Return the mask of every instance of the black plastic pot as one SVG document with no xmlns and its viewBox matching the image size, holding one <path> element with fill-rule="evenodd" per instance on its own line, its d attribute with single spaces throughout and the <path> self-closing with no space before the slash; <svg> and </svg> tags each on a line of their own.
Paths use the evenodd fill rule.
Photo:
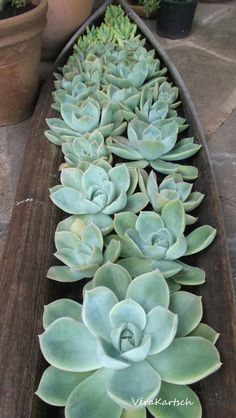
<svg viewBox="0 0 236 418">
<path fill-rule="evenodd" d="M 190 34 L 193 20 L 195 12 L 197 5 L 197 0 L 161 0 L 159 8 L 157 14 L 157 33 L 162 37 L 174 39 L 186 37 Z"/>
</svg>

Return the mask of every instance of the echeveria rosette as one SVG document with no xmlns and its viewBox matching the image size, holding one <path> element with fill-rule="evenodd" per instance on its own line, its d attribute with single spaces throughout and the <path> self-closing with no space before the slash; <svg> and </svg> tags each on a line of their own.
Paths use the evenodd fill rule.
<svg viewBox="0 0 236 418">
<path fill-rule="evenodd" d="M 161 70 L 157 69 L 158 63 L 158 59 L 156 64 L 153 58 L 151 61 L 144 61 L 146 60 L 135 62 L 129 63 L 120 63 L 116 65 L 110 62 L 107 66 L 107 70 L 103 75 L 103 84 L 113 85 L 121 89 L 125 88 L 134 87 L 139 89 L 148 86 L 154 85 L 158 80 L 163 81 L 163 76 L 167 70 L 165 69 Z"/>
<path fill-rule="evenodd" d="M 101 132 L 95 130 L 87 138 L 82 136 L 74 138 L 74 140 L 70 142 L 66 142 L 62 144 L 62 150 L 66 163 L 71 167 L 76 167 L 80 168 L 85 161 L 97 163 L 100 160 L 105 160 L 112 164 L 112 156 L 110 151 L 108 150 L 107 145 L 109 142 L 109 137 L 105 143 L 104 138 Z"/>
<path fill-rule="evenodd" d="M 105 238 L 107 243 L 112 239 L 119 239 L 121 243 L 121 257 L 125 257 L 118 262 L 127 269 L 134 278 L 138 272 L 146 272 L 158 268 L 167 278 L 171 278 L 179 284 L 189 284 L 194 285 L 203 283 L 205 279 L 205 274 L 201 269 L 189 266 L 178 261 L 181 257 L 195 254 L 209 246 L 213 240 L 216 234 L 216 230 L 208 225 L 201 226 L 186 236 L 184 235 L 186 224 L 186 218 L 183 203 L 178 200 L 174 200 L 167 203 L 163 208 L 160 214 L 149 211 L 143 211 L 138 216 L 130 212 L 116 214 L 114 220 L 114 228 L 117 235 L 112 234 Z"/>
<path fill-rule="evenodd" d="M 124 159 L 132 161 L 132 166 L 145 168 L 149 164 L 157 171 L 164 174 L 173 174 L 177 173 L 181 174 L 185 180 L 192 180 L 196 178 L 198 174 L 197 168 L 192 166 L 186 166 L 172 163 L 172 161 L 182 160 L 190 157 L 200 150 L 200 145 L 194 143 L 194 138 L 185 138 L 177 141 L 178 131 L 178 125 L 176 121 L 173 121 L 162 124 L 161 121 L 150 124 L 138 119 L 133 119 L 128 125 L 128 138 L 120 137 L 114 137 L 112 145 L 108 146 L 112 153 Z"/>
<path fill-rule="evenodd" d="M 157 177 L 154 171 L 149 174 L 144 170 L 139 169 L 139 185 L 142 191 L 146 192 L 149 198 L 153 208 L 155 212 L 160 213 L 163 208 L 165 204 L 172 200 L 180 200 L 183 204 L 184 209 L 186 213 L 186 224 L 192 224 L 196 222 L 197 218 L 190 215 L 187 213 L 192 211 L 198 207 L 202 201 L 204 197 L 203 193 L 197 192 L 192 192 L 193 184 L 184 181 L 182 174 L 177 174 L 166 176 L 158 186 Z"/>
<path fill-rule="evenodd" d="M 121 135 L 126 128 L 126 122 L 123 122 L 123 116 L 122 112 L 119 108 L 119 106 L 114 103 L 107 103 L 102 108 L 98 101 L 90 97 L 78 105 L 70 103 L 65 103 L 61 104 L 61 113 L 62 119 L 56 118 L 47 119 L 47 123 L 50 129 L 44 133 L 47 139 L 60 146 L 64 142 L 73 141 L 75 137 L 87 135 L 97 129 L 106 137 L 113 135 Z"/>
<path fill-rule="evenodd" d="M 86 278 L 92 278 L 99 267 L 108 262 L 116 262 L 120 254 L 120 242 L 116 240 L 110 242 L 106 250 L 104 247 L 103 235 L 112 229 L 113 225 L 113 221 L 109 224 L 102 214 L 97 216 L 98 219 L 84 215 L 81 218 L 74 216 L 68 218 L 59 223 L 55 235 L 55 242 L 56 250 L 55 257 L 65 264 L 65 266 L 54 266 L 50 268 L 47 274 L 48 278 L 61 282 L 74 282 Z M 93 221 L 97 223 L 96 226 Z M 101 232 L 100 227 L 103 228 Z"/>
<path fill-rule="evenodd" d="M 141 192 L 134 193 L 138 182 L 138 172 L 134 169 L 128 169 L 125 164 L 120 165 L 112 168 L 108 163 L 103 167 L 92 164 L 84 171 L 77 168 L 67 168 L 62 170 L 61 177 L 61 185 L 56 186 L 51 189 L 51 200 L 61 209 L 70 214 L 82 215 L 87 214 L 94 215 L 102 213 L 108 217 L 121 211 L 132 211 L 136 213 L 144 208 L 148 204 L 149 200 L 146 194 Z"/>
<path fill-rule="evenodd" d="M 212 341 L 212 335 L 209 340 L 198 331 L 198 336 L 187 336 L 199 326 L 202 315 L 202 307 L 201 298 L 186 292 L 177 292 L 170 295 L 166 281 L 158 270 L 139 276 L 132 280 L 127 271 L 120 266 L 108 263 L 97 270 L 93 282 L 93 289 L 86 291 L 83 305 L 70 300 L 63 299 L 46 306 L 44 314 L 44 323 L 45 331 L 40 337 L 40 344 L 43 355 L 50 365 L 42 377 L 37 394 L 45 401 L 52 405 L 65 406 L 65 414 L 67 418 L 102 418 L 106 416 L 110 418 L 129 417 L 129 410 L 145 412 L 137 401 L 142 398 L 143 402 L 154 400 L 161 392 L 171 396 L 176 389 L 180 398 L 185 400 L 187 392 L 195 400 L 194 407 L 189 407 L 188 411 L 190 418 L 199 418 L 201 409 L 200 403 L 197 397 L 186 385 L 197 382 L 217 370 L 221 365 L 218 352 Z M 172 416 L 178 418 L 178 409 L 171 408 Z"/>
</svg>

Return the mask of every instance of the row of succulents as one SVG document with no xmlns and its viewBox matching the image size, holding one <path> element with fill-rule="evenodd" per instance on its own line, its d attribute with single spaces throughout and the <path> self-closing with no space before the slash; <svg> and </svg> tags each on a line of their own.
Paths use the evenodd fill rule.
<svg viewBox="0 0 236 418">
<path fill-rule="evenodd" d="M 217 370 L 221 364 L 219 354 L 215 346 L 218 336 L 217 332 L 202 321 L 203 310 L 201 297 L 180 288 L 186 285 L 199 285 L 205 282 L 205 272 L 200 268 L 185 263 L 185 258 L 205 249 L 212 243 L 217 231 L 209 225 L 193 226 L 198 219 L 190 213 L 201 204 L 205 195 L 193 190 L 192 180 L 197 179 L 198 171 L 195 166 L 180 164 L 182 160 L 192 157 L 200 148 L 193 138 L 183 137 L 188 123 L 176 112 L 179 105 L 178 89 L 167 81 L 166 72 L 152 50 L 148 51 L 134 24 L 128 18 L 121 7 L 112 5 L 107 8 L 102 26 L 89 28 L 86 34 L 80 37 L 68 62 L 56 76 L 53 107 L 59 116 L 47 121 L 49 129 L 45 134 L 52 143 L 61 146 L 65 161 L 61 166 L 60 184 L 50 190 L 51 201 L 70 216 L 59 223 L 55 235 L 56 257 L 62 263 L 49 269 L 47 278 L 60 282 L 75 282 L 88 279 L 83 289 L 83 305 L 71 299 L 60 299 L 46 306 L 43 318 L 44 333 L 40 337 L 40 346 L 44 357 L 50 365 L 43 374 L 37 393 L 40 398 L 51 405 L 65 407 L 65 418 L 145 418 L 148 413 L 157 418 L 201 418 L 202 410 L 198 397 L 187 385 L 197 382 Z"/>
</svg>

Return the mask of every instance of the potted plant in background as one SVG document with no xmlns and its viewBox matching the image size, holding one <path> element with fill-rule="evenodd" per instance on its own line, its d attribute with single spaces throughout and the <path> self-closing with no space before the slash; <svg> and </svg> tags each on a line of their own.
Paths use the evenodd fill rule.
<svg viewBox="0 0 236 418">
<path fill-rule="evenodd" d="M 190 34 L 192 26 L 193 20 L 197 5 L 197 0 L 160 0 L 160 7 L 157 16 L 157 32 L 160 36 L 168 38 L 175 39 L 186 37 Z"/>
<path fill-rule="evenodd" d="M 131 1 L 133 0 L 130 1 L 132 9 L 141 17 L 144 18 L 151 18 L 155 17 L 156 11 L 158 7 L 159 3 L 159 0 L 137 0 Z"/>
<path fill-rule="evenodd" d="M 43 59 L 47 60 L 51 59 L 55 59 L 58 54 L 67 41 L 77 29 L 89 16 L 93 8 L 94 0 L 48 0 L 47 26 L 43 34 L 42 55 Z"/>
<path fill-rule="evenodd" d="M 41 35 L 46 23 L 47 0 L 40 0 L 28 2 L 24 0 L 0 0 L 0 126 L 11 124 L 25 119 L 32 113 L 38 88 L 39 74 L 39 67 L 41 48 Z"/>
</svg>

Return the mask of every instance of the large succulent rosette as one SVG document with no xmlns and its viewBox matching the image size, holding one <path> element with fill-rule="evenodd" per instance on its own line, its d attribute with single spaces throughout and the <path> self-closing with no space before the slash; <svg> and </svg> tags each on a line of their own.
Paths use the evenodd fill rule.
<svg viewBox="0 0 236 418">
<path fill-rule="evenodd" d="M 42 353 L 51 366 L 44 372 L 37 394 L 49 404 L 65 407 L 66 418 L 103 417 L 115 418 L 129 415 L 129 410 L 140 410 L 144 417 L 143 405 L 139 402 L 150 402 L 168 392 L 168 396 L 176 391 L 182 400 L 188 396 L 193 402 L 193 407 L 187 411 L 192 418 L 200 418 L 201 408 L 198 398 L 186 385 L 196 382 L 217 370 L 220 366 L 219 354 L 214 345 L 218 335 L 210 328 L 203 334 L 201 330 L 202 307 L 201 298 L 186 292 L 169 293 L 169 289 L 163 276 L 157 271 L 142 275 L 132 280 L 127 271 L 120 266 L 109 263 L 97 270 L 92 283 L 92 289 L 85 292 L 83 305 L 70 300 L 63 299 L 46 306 L 44 316 L 45 333 L 40 336 L 40 342 Z M 161 410 L 161 406 L 156 405 L 149 408 L 156 417 Z"/>
</svg>

